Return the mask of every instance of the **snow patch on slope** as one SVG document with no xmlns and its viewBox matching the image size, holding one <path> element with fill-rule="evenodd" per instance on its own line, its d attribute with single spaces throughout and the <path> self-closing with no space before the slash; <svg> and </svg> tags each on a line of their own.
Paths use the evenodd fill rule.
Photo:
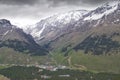
<svg viewBox="0 0 120 80">
<path fill-rule="evenodd" d="M 105 15 L 103 14 L 94 14 L 94 15 L 86 17 L 86 18 L 83 19 L 85 20 L 96 20 L 101 18 Z"/>
<path fill-rule="evenodd" d="M 29 27 L 28 29 L 28 27 L 25 29 L 23 30 L 29 34 L 30 34 L 35 38 L 39 38 L 43 36 L 41 35 L 44 31 L 46 29 L 54 30 L 59 29 L 65 27 L 66 27 L 67 24 L 76 22 L 77 21 L 83 17 L 83 15 L 87 14 L 89 12 L 85 10 L 77 10 L 75 11 L 71 11 L 66 13 L 54 15 L 45 19 L 42 20 L 38 23 L 34 25 L 31 26 L 33 27 Z"/>
<path fill-rule="evenodd" d="M 2 41 L 6 35 L 11 31 L 9 30 L 5 32 L 2 36 Z"/>
<path fill-rule="evenodd" d="M 58 26 L 58 24 L 65 25 L 71 22 L 73 22 L 78 21 L 81 17 L 82 19 L 83 15 L 87 14 L 88 11 L 84 10 L 79 10 L 77 11 L 71 11 L 66 13 L 60 14 L 55 15 L 50 17 L 46 19 L 43 19 L 46 21 L 44 22 L 48 24 L 45 25 Z M 62 27 L 64 26 L 60 26 L 58 27 Z"/>
<path fill-rule="evenodd" d="M 30 34 L 36 38 L 42 37 L 41 36 L 41 35 L 45 28 L 45 23 L 44 25 L 40 31 L 39 32 L 37 28 L 33 29 L 32 33 Z"/>
<path fill-rule="evenodd" d="M 109 10 L 104 13 L 106 15 L 107 15 L 115 11 L 118 7 L 118 5 L 116 5 L 112 7 L 113 8 Z"/>
<path fill-rule="evenodd" d="M 64 22 L 64 24 L 66 24 L 70 22 L 72 20 L 76 21 L 80 19 L 84 14 L 86 14 L 87 11 L 72 11 L 64 14 L 60 14 L 62 15 L 57 16 L 56 20 L 60 21 L 59 22 L 63 20 Z"/>
<path fill-rule="evenodd" d="M 103 7 L 106 8 L 104 12 L 102 13 L 95 13 L 95 12 L 91 14 L 93 15 L 90 15 L 84 18 L 84 20 L 97 20 L 101 18 L 105 15 L 107 15 L 115 11 L 118 7 L 118 5 L 112 4 L 114 6 L 110 6 L 110 4 L 105 4 L 107 5 Z M 111 9 L 108 9 L 109 8 Z"/>
<path fill-rule="evenodd" d="M 9 33 L 9 30 L 7 31 L 2 35 L 5 36 Z"/>
</svg>

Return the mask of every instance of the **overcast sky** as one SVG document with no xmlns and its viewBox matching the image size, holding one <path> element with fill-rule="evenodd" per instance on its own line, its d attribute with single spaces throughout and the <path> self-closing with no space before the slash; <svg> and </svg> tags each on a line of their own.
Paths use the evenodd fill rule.
<svg viewBox="0 0 120 80">
<path fill-rule="evenodd" d="M 113 1 L 111 0 L 0 0 L 0 19 L 6 19 L 10 20 L 13 24 L 18 25 L 20 26 L 18 27 L 22 27 L 29 24 L 33 24 L 41 20 L 42 19 L 47 17 L 58 13 L 62 13 L 72 10 L 86 9 L 88 10 L 93 9 L 102 4 L 103 3 L 107 2 L 108 1 Z"/>
</svg>

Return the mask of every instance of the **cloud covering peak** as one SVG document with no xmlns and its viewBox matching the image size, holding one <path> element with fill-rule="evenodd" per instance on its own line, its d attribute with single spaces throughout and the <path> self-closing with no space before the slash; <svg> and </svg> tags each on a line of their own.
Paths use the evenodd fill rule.
<svg viewBox="0 0 120 80">
<path fill-rule="evenodd" d="M 96 8 L 98 6 L 102 4 L 103 3 L 109 2 L 112 1 L 112 0 L 0 0 L 0 19 L 4 18 L 17 22 L 15 23 L 19 23 L 23 25 L 23 24 L 27 24 L 22 22 L 24 22 L 31 23 L 36 21 L 36 22 L 42 18 L 47 17 L 51 15 L 53 15 L 57 13 L 62 13 L 67 12 L 71 10 L 87 9 L 87 10 Z M 116 0 L 113 0 L 114 1 Z"/>
</svg>

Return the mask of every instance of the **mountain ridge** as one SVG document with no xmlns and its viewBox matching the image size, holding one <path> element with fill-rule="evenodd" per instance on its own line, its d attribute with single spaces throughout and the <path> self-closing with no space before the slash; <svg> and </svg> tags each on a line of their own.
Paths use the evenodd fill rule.
<svg viewBox="0 0 120 80">
<path fill-rule="evenodd" d="M 25 53 L 24 52 L 32 55 L 36 54 L 36 55 L 38 54 L 39 55 L 43 54 L 44 55 L 48 52 L 44 50 L 46 49 L 44 49 L 37 44 L 34 40 L 30 34 L 23 33 L 25 32 L 21 29 L 19 28 L 18 28 L 10 23 L 11 22 L 5 19 L 1 19 L 0 22 L 0 47 L 5 47 L 12 48 L 17 51 L 21 52 Z"/>
<path fill-rule="evenodd" d="M 42 20 L 35 25 L 34 24 L 34 28 L 30 31 L 30 33 L 34 38 L 37 43 L 54 51 L 58 50 L 62 51 L 63 49 L 67 51 L 70 51 L 66 49 L 63 48 L 73 48 L 78 44 L 85 40 L 88 36 L 95 34 L 100 34 L 100 32 L 96 33 L 97 29 L 96 27 L 100 27 L 101 33 L 104 33 L 104 28 L 110 28 L 109 27 L 110 26 L 114 26 L 118 25 L 119 27 L 120 23 L 120 18 L 119 14 L 120 6 L 120 2 L 115 2 L 117 3 L 107 3 L 95 9 L 90 11 L 85 11 L 85 13 L 83 9 L 81 12 L 79 9 L 78 13 L 80 11 L 80 17 L 77 17 L 80 19 L 74 20 L 74 18 L 69 11 L 67 14 L 61 14 L 68 17 L 69 17 L 68 23 L 64 22 L 66 18 L 67 17 L 63 17 L 59 19 L 61 20 L 56 19 L 56 14 L 55 16 L 52 16 L 43 20 Z M 112 35 L 112 31 L 111 31 L 108 29 L 109 30 L 105 30 L 109 33 L 109 31 L 111 32 L 109 35 Z M 76 11 L 72 11 L 72 14 L 76 14 L 78 12 Z M 59 17 L 61 17 L 61 15 L 57 15 Z M 73 18 L 70 17 L 72 16 Z M 107 33 L 104 34 L 106 34 L 108 35 Z M 59 22 L 60 21 L 62 22 Z M 111 28 L 112 29 L 113 27 Z"/>
</svg>

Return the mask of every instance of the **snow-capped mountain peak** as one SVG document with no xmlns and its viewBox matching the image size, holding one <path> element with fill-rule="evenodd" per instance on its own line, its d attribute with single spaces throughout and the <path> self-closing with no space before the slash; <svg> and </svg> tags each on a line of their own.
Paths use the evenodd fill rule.
<svg viewBox="0 0 120 80">
<path fill-rule="evenodd" d="M 120 22 L 120 16 L 119 18 L 120 10 L 120 2 L 115 2 L 113 3 L 107 3 L 99 7 L 94 10 L 89 11 L 83 10 L 79 10 L 71 11 L 66 13 L 60 14 L 55 15 L 42 20 L 36 24 L 31 28 L 29 29 L 31 30 L 27 29 L 30 30 L 26 32 L 30 33 L 35 39 L 35 40 L 40 42 L 41 43 L 47 42 L 47 40 L 51 41 L 62 35 L 66 33 L 68 33 L 75 30 L 81 28 L 79 29 L 83 29 L 83 31 L 84 31 L 90 28 L 91 27 L 96 27 L 96 26 L 104 23 L 108 24 L 112 23 L 119 24 Z"/>
<path fill-rule="evenodd" d="M 56 19 L 60 21 L 59 22 L 62 20 L 64 20 L 64 23 L 67 24 L 68 23 L 73 19 L 77 21 L 78 20 L 85 14 L 89 11 L 83 10 L 80 10 L 76 11 L 72 11 L 64 14 L 60 14 L 59 17 L 57 14 Z"/>
<path fill-rule="evenodd" d="M 105 15 L 107 15 L 113 12 L 118 9 L 120 2 L 115 2 L 113 3 L 106 3 L 100 7 L 99 7 L 95 10 L 90 12 L 89 15 L 85 18 L 83 19 L 86 20 L 97 20 L 101 18 Z"/>
<path fill-rule="evenodd" d="M 72 11 L 65 13 L 54 15 L 45 19 L 41 20 L 41 21 L 34 25 L 33 26 L 32 28 L 30 26 L 30 30 L 31 28 L 32 30 L 32 33 L 31 30 L 29 32 L 28 30 L 24 30 L 28 33 L 29 33 L 36 38 L 37 38 L 41 37 L 44 30 L 48 29 L 50 29 L 46 31 L 49 32 L 52 30 L 53 30 L 54 32 L 55 28 L 60 28 L 58 29 L 65 27 L 70 23 L 72 24 L 77 21 L 83 17 L 83 15 L 87 14 L 89 12 L 86 10 L 75 10 L 77 11 Z"/>
<path fill-rule="evenodd" d="M 84 15 L 89 11 L 83 10 L 75 10 L 77 11 L 72 11 L 65 13 L 55 15 L 50 17 L 46 19 L 43 20 L 47 21 L 47 23 L 52 25 L 53 26 L 57 25 L 56 24 L 56 21 L 58 24 L 58 22 L 62 24 L 66 24 L 71 22 L 72 21 L 76 21 L 80 19 L 83 15 Z"/>
</svg>

